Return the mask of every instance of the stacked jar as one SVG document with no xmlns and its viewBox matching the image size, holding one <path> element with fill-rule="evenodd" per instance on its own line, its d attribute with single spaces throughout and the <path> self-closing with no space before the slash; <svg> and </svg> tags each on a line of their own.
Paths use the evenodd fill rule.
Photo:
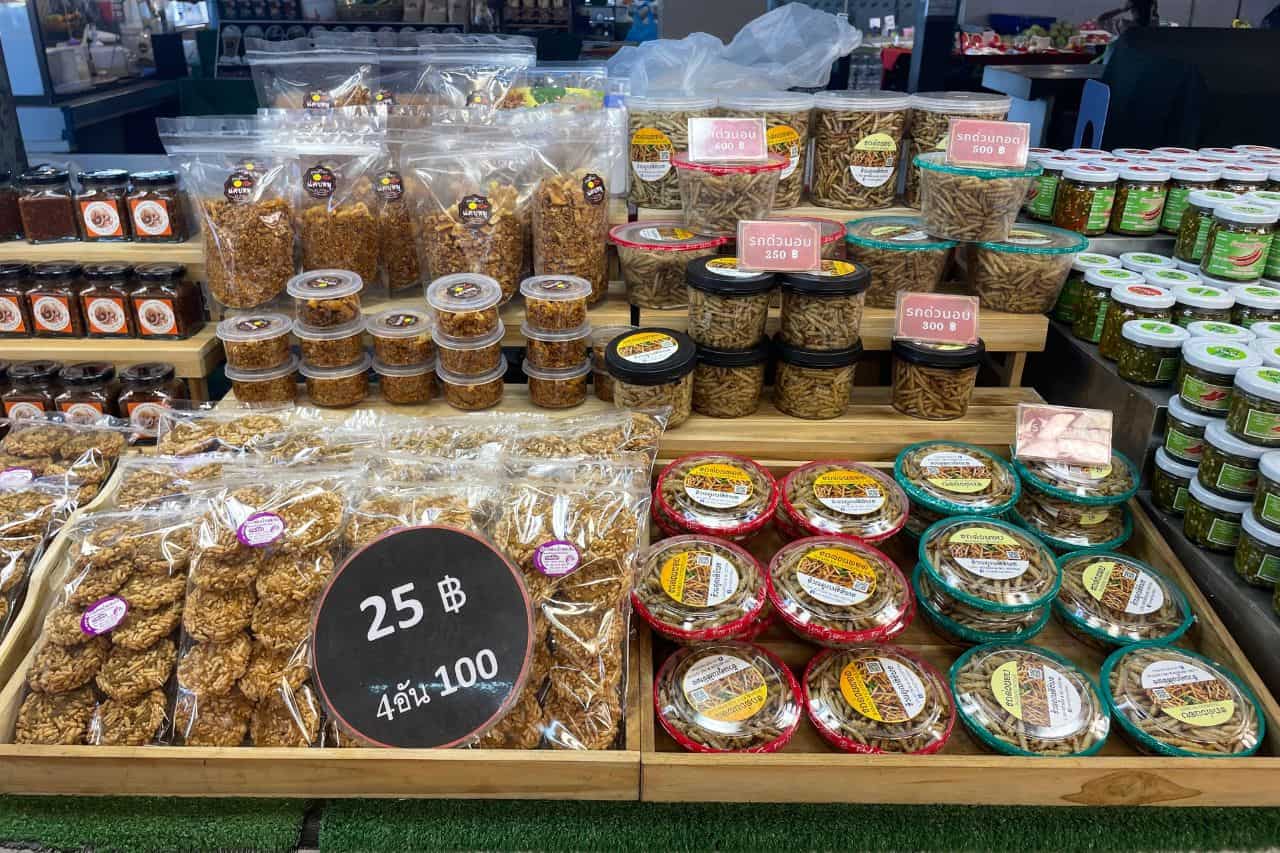
<svg viewBox="0 0 1280 853">
<path fill-rule="evenodd" d="M 361 295 L 363 280 L 354 272 L 335 269 L 319 269 L 296 275 L 287 282 L 286 291 L 294 300 L 296 322 L 293 331 L 299 342 L 302 360 L 299 370 L 305 379 L 308 395 L 315 405 L 341 408 L 358 404 L 368 396 L 368 376 L 371 360 L 364 347 L 365 322 L 361 312 Z"/>
<path fill-rule="evenodd" d="M 1093 270 L 1120 268 L 1121 264 L 1117 258 L 1104 254 L 1085 252 L 1075 256 L 1071 269 L 1055 304 L 1052 314 L 1054 319 L 1067 324 L 1073 324 L 1084 287 L 1086 274 Z"/>
<path fill-rule="evenodd" d="M 1079 160 L 1056 153 L 1039 156 L 1033 154 L 1029 155 L 1029 160 L 1038 163 L 1043 169 L 1041 176 L 1032 184 L 1032 188 L 1024 205 L 1023 210 L 1029 218 L 1043 222 L 1053 222 L 1053 211 L 1059 185 L 1065 170 L 1080 164 Z"/>
<path fill-rule="evenodd" d="M 1129 459 L 1113 450 L 1111 463 L 1100 466 L 1081 466 L 1055 462 L 1015 460 L 1014 464 L 1022 481 L 1023 493 L 1010 517 L 1038 536 L 1059 553 L 1085 548 L 1117 549 L 1128 540 L 1132 532 L 1132 517 L 1125 503 L 1138 491 L 1139 472 Z"/>
<path fill-rule="evenodd" d="M 1265 283 L 1261 282 L 1253 284 L 1237 286 L 1230 289 L 1235 301 L 1232 312 L 1232 320 L 1236 325 L 1249 329 L 1260 323 L 1280 321 L 1280 288 L 1272 287 Z"/>
<path fill-rule="evenodd" d="M 1275 587 L 1280 581 L 1280 451 L 1269 451 L 1260 458 L 1258 488 L 1252 505 L 1242 518 L 1240 542 L 1234 556 L 1234 568 L 1240 578 L 1249 584 L 1265 588 Z"/>
<path fill-rule="evenodd" d="M 1186 327 L 1192 338 L 1206 338 L 1244 345 L 1252 345 L 1259 336 L 1254 329 L 1248 329 L 1229 322 L 1196 321 L 1191 323 Z M 1254 326 L 1270 325 L 1258 323 Z M 1279 330 L 1280 324 L 1276 324 Z"/>
<path fill-rule="evenodd" d="M 163 410 L 173 408 L 173 402 L 189 399 L 185 384 L 177 378 L 174 365 L 162 362 L 145 362 L 129 366 L 120 372 L 121 389 L 116 399 L 116 408 L 120 417 L 127 418 L 139 437 L 154 438 Z"/>
<path fill-rule="evenodd" d="M 1167 197 L 1159 225 L 1159 230 L 1164 233 L 1177 235 L 1192 192 L 1213 189 L 1220 175 L 1220 169 L 1202 165 L 1180 163 L 1170 169 L 1170 180 Z"/>
<path fill-rule="evenodd" d="M 296 399 L 298 359 L 291 351 L 291 335 L 295 325 L 293 319 L 281 313 L 245 313 L 226 318 L 217 325 L 216 332 L 224 347 L 226 358 L 226 372 L 238 400 L 244 402 L 288 402 Z"/>
<path fill-rule="evenodd" d="M 686 289 L 688 309 L 688 335 L 698 347 L 698 362 L 693 374 L 693 410 L 712 417 L 738 417 L 753 413 L 759 405 L 769 353 L 764 333 L 769 309 L 779 278 L 775 273 L 741 270 L 733 257 L 710 257 L 691 261 L 686 268 Z M 832 270 L 831 275 L 806 274 L 797 278 L 799 288 L 813 281 L 818 288 L 835 287 L 842 295 L 832 295 L 829 308 L 838 310 L 841 318 L 853 323 L 852 331 L 841 328 L 841 335 L 858 337 L 866 275 L 862 267 L 843 261 L 823 261 L 824 269 Z M 804 295 L 796 295 L 794 305 L 801 305 L 801 311 L 792 310 L 793 335 L 802 336 L 813 332 L 804 322 L 809 304 Z M 862 287 L 846 288 L 841 281 L 852 276 L 840 273 L 863 270 Z M 826 346 L 837 349 L 842 342 L 833 339 Z M 784 296 L 783 317 L 787 316 L 788 299 Z"/>
<path fill-rule="evenodd" d="M 425 310 L 409 308 L 392 308 L 369 317 L 366 323 L 366 330 L 372 338 L 374 353 L 373 369 L 379 378 L 379 386 L 384 400 L 395 405 L 427 403 L 436 395 L 436 355 L 431 314 Z"/>
<path fill-rule="evenodd" d="M 1200 271 L 1212 277 L 1240 283 L 1254 282 L 1260 279 L 1267 264 L 1275 224 L 1280 218 L 1280 210 L 1265 205 L 1242 202 L 1231 202 L 1214 207 L 1212 223 L 1209 227 L 1203 254 L 1200 260 Z"/>
<path fill-rule="evenodd" d="M 1111 213 L 1109 230 L 1113 233 L 1128 236 L 1148 236 L 1157 233 L 1167 197 L 1170 172 L 1150 165 L 1131 164 L 1120 167 L 1117 192 Z"/>
<path fill-rule="evenodd" d="M 0 397 L 5 417 L 14 420 L 26 418 L 39 418 L 56 410 L 54 399 L 61 390 L 58 376 L 64 365 L 60 362 L 49 360 L 34 360 L 13 363 L 9 368 L 8 379 L 10 386 Z"/>
<path fill-rule="evenodd" d="M 1238 200 L 1240 195 L 1216 189 L 1191 190 L 1179 224 L 1173 252 L 1176 260 L 1182 264 L 1194 264 L 1198 270 L 1207 242 L 1209 228 L 1213 221 L 1213 211 L 1217 206 Z"/>
<path fill-rule="evenodd" d="M 83 362 L 63 367 L 59 373 L 59 380 L 62 390 L 54 399 L 55 408 L 70 422 L 92 424 L 104 416 L 118 416 L 117 401 L 120 388 L 114 365 L 108 362 Z"/>
<path fill-rule="evenodd" d="M 494 279 L 480 274 L 460 273 L 437 278 L 426 286 L 426 300 L 437 316 L 433 337 L 437 351 L 437 373 L 446 403 L 461 410 L 472 411 L 490 408 L 502 400 L 507 363 L 501 349 L 505 328 L 499 316 L 499 305 L 503 299 L 501 285 Z"/>
<path fill-rule="evenodd" d="M 1184 532 L 1189 540 L 1208 550 L 1227 552 L 1234 550 L 1239 543 L 1241 522 L 1257 491 L 1260 460 L 1266 448 L 1241 439 L 1229 431 L 1224 421 L 1215 419 L 1205 427 L 1203 452 L 1195 480 L 1191 482 L 1184 520 Z"/>
<path fill-rule="evenodd" d="M 1234 295 L 1228 290 L 1203 283 L 1199 277 L 1182 270 L 1158 270 L 1147 275 L 1147 281 L 1157 286 L 1169 287 L 1174 294 L 1176 302 L 1173 311 L 1173 322 L 1185 328 L 1196 322 L 1217 323 L 1230 323 L 1235 299 Z M 1190 282 L 1178 284 L 1173 283 L 1183 276 L 1189 278 Z"/>
<path fill-rule="evenodd" d="M 1109 224 L 1115 200 L 1119 175 L 1118 171 L 1107 166 L 1090 163 L 1081 163 L 1064 169 L 1058 185 L 1053 208 L 1053 224 L 1058 227 L 1078 232 L 1090 237 L 1103 235 Z"/>
<path fill-rule="evenodd" d="M 592 367 L 588 352 L 592 330 L 587 318 L 587 307 L 591 294 L 590 282 L 580 277 L 544 275 L 524 279 L 519 290 L 525 299 L 526 318 L 521 330 L 526 339 L 526 357 L 522 367 L 528 381 L 530 401 L 536 406 L 556 409 L 577 406 L 586 400 L 588 379 Z"/>
<path fill-rule="evenodd" d="M 1157 320 L 1167 322 L 1171 320 L 1175 297 L 1169 290 L 1148 284 L 1144 281 L 1140 284 L 1123 284 L 1112 288 L 1099 342 L 1099 354 L 1110 361 L 1116 361 L 1120 356 L 1124 325 L 1133 320 Z"/>
<path fill-rule="evenodd" d="M 1100 341 L 1111 302 L 1111 295 L 1114 288 L 1141 284 L 1145 281 L 1141 275 L 1118 267 L 1094 268 L 1085 272 L 1084 279 L 1077 302 L 1072 328 L 1073 335 L 1081 340 L 1095 344 Z"/>
</svg>

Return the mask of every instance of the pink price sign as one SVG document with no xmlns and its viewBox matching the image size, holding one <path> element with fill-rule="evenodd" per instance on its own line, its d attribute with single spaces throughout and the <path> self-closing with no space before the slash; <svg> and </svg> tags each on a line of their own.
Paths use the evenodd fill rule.
<svg viewBox="0 0 1280 853">
<path fill-rule="evenodd" d="M 821 269 L 821 225 L 816 222 L 771 220 L 767 221 L 743 221 L 738 224 L 737 242 L 738 268 L 745 270 L 779 272 L 801 272 Z"/>
<path fill-rule="evenodd" d="M 1017 405 L 1014 456 L 1020 460 L 1031 460 L 1075 466 L 1085 466 L 1082 471 L 1067 474 L 1067 478 L 1086 483 L 1103 479 L 1110 473 L 1112 460 L 1113 415 L 1112 411 L 1036 404 L 1021 403 Z"/>
<path fill-rule="evenodd" d="M 689 118 L 688 125 L 689 159 L 695 162 L 765 162 L 768 158 L 768 145 L 764 118 L 721 118 Z"/>
<path fill-rule="evenodd" d="M 976 297 L 955 295 L 909 292 L 900 291 L 897 296 L 896 317 L 894 337 L 935 343 L 969 345 L 978 341 L 979 301 Z"/>
<path fill-rule="evenodd" d="M 952 118 L 949 123 L 946 163 L 956 165 L 1013 168 L 1020 169 L 1026 167 L 1029 148 L 1030 127 L 1028 123 Z"/>
</svg>

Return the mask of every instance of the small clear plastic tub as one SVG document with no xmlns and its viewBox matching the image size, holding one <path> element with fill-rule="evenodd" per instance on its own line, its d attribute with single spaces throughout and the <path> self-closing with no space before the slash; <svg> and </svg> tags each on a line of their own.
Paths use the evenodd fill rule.
<svg viewBox="0 0 1280 853">
<path fill-rule="evenodd" d="M 361 293 L 364 284 L 361 276 L 353 272 L 337 269 L 321 269 L 302 273 L 293 277 L 287 282 L 286 291 L 294 300 L 297 323 L 301 325 L 317 328 L 331 328 L 345 325 L 361 316 Z"/>
<path fill-rule="evenodd" d="M 588 393 L 587 382 L 591 368 L 590 361 L 585 359 L 578 366 L 564 369 L 542 369 L 533 365 L 526 359 L 522 364 L 522 370 L 528 379 L 529 401 L 540 408 L 557 409 L 569 408 L 579 405 L 585 401 Z"/>
<path fill-rule="evenodd" d="M 908 496 L 913 515 L 922 507 L 943 517 L 958 516 L 999 516 L 1012 508 L 1022 490 L 1017 475 L 1008 462 L 978 446 L 958 441 L 932 440 L 909 445 L 897 455 L 894 465 L 894 478 Z"/>
<path fill-rule="evenodd" d="M 588 358 L 588 345 L 591 339 L 592 330 L 589 322 L 571 329 L 556 331 L 547 331 L 534 328 L 526 322 L 520 329 L 526 340 L 526 358 L 531 365 L 542 370 L 561 370 L 575 367 Z"/>
<path fill-rule="evenodd" d="M 1168 454 L 1164 448 L 1158 448 L 1155 453 L 1151 478 L 1152 503 L 1162 511 L 1175 515 L 1181 515 L 1185 510 L 1189 494 L 1190 483 L 1196 476 L 1196 467 L 1182 462 Z"/>
<path fill-rule="evenodd" d="M 683 456 L 669 463 L 659 474 L 654 495 L 654 514 L 672 529 L 681 532 L 714 536 L 733 541 L 744 541 L 758 532 L 773 517 L 779 498 L 777 482 L 766 469 L 746 457 L 724 453 L 698 453 Z"/>
<path fill-rule="evenodd" d="M 1248 584 L 1270 590 L 1280 582 L 1280 533 L 1261 524 L 1252 508 L 1242 515 L 1240 539 L 1233 560 L 1233 567 L 1238 577 Z"/>
<path fill-rule="evenodd" d="M 1226 420 L 1226 428 L 1231 434 L 1245 442 L 1269 448 L 1280 447 L 1280 368 L 1265 365 L 1242 369 L 1236 373 L 1233 390 Z"/>
<path fill-rule="evenodd" d="M 612 340 L 606 348 L 606 362 L 613 384 L 614 405 L 626 409 L 670 407 L 668 428 L 674 428 L 684 423 L 692 413 L 693 381 L 697 347 L 691 338 L 682 332 L 654 327 L 633 329 Z"/>
<path fill-rule="evenodd" d="M 698 345 L 722 349 L 747 349 L 764 337 L 771 298 L 776 282 L 776 276 L 770 272 L 754 272 L 738 269 L 736 258 L 714 257 L 691 261 L 686 271 L 688 314 L 688 334 Z"/>
<path fill-rule="evenodd" d="M 1052 552 L 1037 538 L 1022 528 L 997 519 L 961 517 L 941 520 L 924 532 L 918 547 L 918 557 L 928 581 L 950 597 L 983 611 L 995 613 L 1021 613 L 1045 607 L 1057 592 L 1061 578 Z"/>
<path fill-rule="evenodd" d="M 1255 324 L 1255 328 L 1247 329 L 1229 322 L 1196 321 L 1185 326 L 1192 338 L 1207 338 L 1244 345 L 1252 344 L 1259 336 L 1256 326 L 1262 324 Z"/>
<path fill-rule="evenodd" d="M 1093 755 L 1103 748 L 1110 730 L 1110 711 L 1092 679 L 1075 664 L 1051 650 L 1032 645 L 1009 643 L 993 643 L 975 647 L 962 654 L 950 668 L 949 679 L 961 722 L 980 744 L 992 751 L 1008 755 L 1065 757 Z"/>
<path fill-rule="evenodd" d="M 821 271 L 781 273 L 778 279 L 782 293 L 780 328 L 780 340 L 789 345 L 811 350 L 837 350 L 852 347 L 859 339 L 866 290 L 871 280 L 869 268 L 852 262 L 835 260 L 823 262 Z"/>
<path fill-rule="evenodd" d="M 321 367 L 304 362 L 299 369 L 306 382 L 307 392 L 311 402 L 318 406 L 340 408 L 355 406 L 367 399 L 369 387 L 369 370 L 372 364 L 372 357 L 365 353 L 357 362 L 339 367 Z"/>
<path fill-rule="evenodd" d="M 773 753 L 783 748 L 792 738 L 804 712 L 799 685 L 789 669 L 773 652 L 748 642 L 724 640 L 680 648 L 665 660 L 654 681 L 654 711 L 663 730 L 687 751 L 707 753 Z"/>
<path fill-rule="evenodd" d="M 499 327 L 499 305 L 502 300 L 502 287 L 496 280 L 484 275 L 469 273 L 457 273 L 435 279 L 426 286 L 426 298 L 429 305 L 436 313 L 437 330 L 453 338 L 472 338 L 490 334 Z"/>
<path fill-rule="evenodd" d="M 767 581 L 764 569 L 754 557 L 737 545 L 709 536 L 681 535 L 659 541 L 648 548 L 640 558 L 631 599 L 636 612 L 659 634 L 677 642 L 696 643 L 739 637 L 760 619 L 767 605 Z"/>
<path fill-rule="evenodd" d="M 364 343 L 365 322 L 358 317 L 346 324 L 328 328 L 318 328 L 296 324 L 292 330 L 299 343 L 300 351 L 305 365 L 316 368 L 334 368 L 345 367 L 359 362 L 365 354 Z"/>
<path fill-rule="evenodd" d="M 449 405 L 462 411 L 477 411 L 490 408 L 502 401 L 504 386 L 504 379 L 507 369 L 506 357 L 501 357 L 497 367 L 489 373 L 476 376 L 465 376 L 453 373 L 438 364 L 436 373 L 442 388 L 444 398 Z"/>
<path fill-rule="evenodd" d="M 1121 378 L 1133 383 L 1150 387 L 1166 387 L 1175 379 L 1180 360 L 1181 345 L 1191 337 L 1186 330 L 1172 323 L 1153 320 L 1132 320 L 1123 324 L 1117 360 L 1117 371 Z"/>
<path fill-rule="evenodd" d="M 609 343 L 614 339 L 633 330 L 632 326 L 610 326 L 606 327 L 593 327 L 590 337 L 592 366 L 593 370 L 592 382 L 596 398 L 605 402 L 613 402 L 613 380 L 606 363 L 606 354 Z M 680 285 L 683 289 L 683 277 Z"/>
<path fill-rule="evenodd" d="M 1254 754 L 1263 742 L 1267 725 L 1255 693 L 1222 664 L 1188 650 L 1163 643 L 1142 643 L 1116 650 L 1103 664 L 1100 676 L 1107 708 L 1125 739 L 1143 754 L 1178 757 L 1246 757 Z"/>
<path fill-rule="evenodd" d="M 216 329 L 217 336 L 223 343 L 228 367 L 240 370 L 263 370 L 278 367 L 287 363 L 290 357 L 290 336 L 295 322 L 285 314 L 270 313 L 266 314 L 240 314 L 221 320 Z"/>
<path fill-rule="evenodd" d="M 892 309 L 896 307 L 897 292 L 902 291 L 927 293 L 937 291 L 956 242 L 934 237 L 927 233 L 920 217 L 892 215 L 867 217 L 849 222 L 845 238 L 847 258 L 865 266 L 872 272 L 865 298 L 867 306 Z"/>
<path fill-rule="evenodd" d="M 437 328 L 433 334 L 433 339 L 436 345 L 439 364 L 447 372 L 461 376 L 476 376 L 486 374 L 495 369 L 502 358 L 502 341 L 505 334 L 505 325 L 499 320 L 497 327 L 489 333 L 475 337 L 457 338 L 443 332 L 441 328 Z"/>
<path fill-rule="evenodd" d="M 1198 482 L 1206 488 L 1224 497 L 1235 499 L 1252 500 L 1257 490 L 1260 460 L 1269 448 L 1242 439 L 1231 433 L 1223 421 L 1216 419 L 1205 428 L 1205 446 L 1197 471 Z"/>
<path fill-rule="evenodd" d="M 946 680 L 933 666 L 906 649 L 887 644 L 823 650 L 808 663 L 801 684 L 809 718 L 825 741 L 841 751 L 859 754 L 930 755 L 938 752 L 947 744 L 955 723 L 955 709 Z"/>
<path fill-rule="evenodd" d="M 941 344 L 899 338 L 892 341 L 892 370 L 891 403 L 895 410 L 911 417 L 930 420 L 954 420 L 966 414 L 976 384 L 979 368 L 985 349 L 985 343 L 980 339 L 973 345 Z"/>
<path fill-rule="evenodd" d="M 392 404 L 402 405 L 427 403 L 436 396 L 436 363 L 434 358 L 419 365 L 389 365 L 375 358 L 372 368 L 379 378 L 379 385 L 383 399 Z"/>
<path fill-rule="evenodd" d="M 909 504 L 905 493 L 896 483 L 876 468 L 852 461 L 834 460 L 809 463 L 793 470 L 782 480 L 777 515 L 782 519 L 784 530 L 794 531 L 794 536 L 810 536 L 836 534 L 854 537 L 873 544 L 883 541 L 902 529 L 907 517 Z"/>
<path fill-rule="evenodd" d="M 238 403 L 289 403 L 295 401 L 297 394 L 297 358 L 291 355 L 286 363 L 277 367 L 260 370 L 240 370 L 228 365 L 225 370 Z"/>
<path fill-rule="evenodd" d="M 1193 467 L 1198 465 L 1203 455 L 1205 429 L 1214 418 L 1191 409 L 1184 403 L 1180 395 L 1175 395 L 1169 399 L 1166 420 L 1166 427 L 1163 448 L 1174 460 Z"/>
<path fill-rule="evenodd" d="M 1231 309 L 1235 301 L 1234 295 L 1228 290 L 1201 283 L 1199 277 L 1181 270 L 1165 270 L 1150 272 L 1148 281 L 1159 286 L 1166 286 L 1161 283 L 1171 281 L 1173 276 L 1189 276 L 1194 279 L 1194 283 L 1180 284 L 1172 288 L 1176 301 L 1172 316 L 1173 322 L 1185 328 L 1194 322 L 1229 323 L 1231 319 Z"/>
<path fill-rule="evenodd" d="M 1086 645 L 1108 652 L 1115 648 L 1142 642 L 1174 643 L 1188 631 L 1195 618 L 1184 593 L 1173 581 L 1146 563 L 1118 553 L 1091 550 L 1069 553 L 1058 559 L 1064 581 L 1053 606 L 1055 614 L 1066 630 Z"/>
<path fill-rule="evenodd" d="M 1124 454 L 1113 450 L 1110 463 L 1102 466 L 1084 466 L 1037 460 L 1014 460 L 1013 464 L 1025 487 L 1050 498 L 1057 498 L 1068 503 L 1092 506 L 1109 506 L 1126 503 L 1136 493 L 1140 481 L 1138 469 Z"/>
<path fill-rule="evenodd" d="M 777 360 L 775 368 L 774 401 L 778 410 L 793 417 L 808 419 L 832 419 L 844 415 L 850 406 L 856 365 L 863 351 L 860 339 L 853 347 L 837 350 L 815 351 L 787 345 L 775 337 L 774 341 Z"/>
<path fill-rule="evenodd" d="M 1033 610 L 1011 613 L 1000 613 L 984 610 L 965 603 L 945 593 L 928 579 L 922 565 L 917 563 L 912 575 L 913 589 L 918 607 L 935 634 L 950 643 L 964 647 L 994 642 L 1029 641 L 1039 634 L 1048 623 L 1051 615 L 1051 603 Z"/>
<path fill-rule="evenodd" d="M 844 537 L 820 536 L 797 540 L 781 547 L 769 564 L 769 599 L 782 621 L 799 637 L 828 647 L 844 648 L 865 643 L 886 641 L 902 633 L 914 618 L 914 600 L 906 578 L 890 558 L 870 546 Z"/>
<path fill-rule="evenodd" d="M 587 307 L 591 294 L 591 283 L 583 278 L 565 275 L 543 275 L 527 278 L 521 283 L 520 290 L 525 302 L 525 326 L 543 332 L 577 330 L 587 324 Z"/>
<path fill-rule="evenodd" d="M 698 233 L 716 236 L 736 235 L 739 220 L 762 220 L 772 211 L 776 191 L 782 172 L 789 164 L 789 157 L 769 153 L 767 161 L 760 163 L 718 162 L 693 162 L 686 152 L 679 152 L 671 158 L 676 170 L 685 225 Z"/>
<path fill-rule="evenodd" d="M 1198 338 L 1193 336 L 1182 347 L 1182 359 L 1175 385 L 1186 407 L 1196 413 L 1223 418 L 1229 409 L 1235 374 L 1241 369 L 1262 365 L 1262 357 L 1247 345 L 1214 338 Z"/>
<path fill-rule="evenodd" d="M 1021 170 L 948 165 L 945 152 L 930 152 L 915 156 L 914 163 L 920 170 L 921 193 L 920 197 L 921 214 L 927 233 L 950 240 L 974 242 L 998 242 L 1007 240 L 1023 203 L 1033 182 L 1044 171 L 1038 163 L 1031 163 Z"/>
<path fill-rule="evenodd" d="M 718 418 L 739 418 L 752 414 L 758 409 L 763 390 L 770 349 L 768 340 L 763 340 L 756 346 L 746 350 L 721 350 L 705 347 L 698 348 L 696 365 L 693 376 L 693 410 L 700 414 Z"/>
<path fill-rule="evenodd" d="M 1221 553 L 1232 553 L 1238 545 L 1243 514 L 1250 510 L 1250 501 L 1223 497 L 1207 489 L 1198 478 L 1191 480 L 1188 499 L 1183 521 L 1183 532 L 1190 541 L 1204 549 Z"/>
<path fill-rule="evenodd" d="M 684 308 L 687 304 L 685 279 L 686 267 L 692 261 L 713 256 L 728 242 L 727 238 L 698 234 L 677 221 L 641 221 L 614 226 L 609 233 L 610 241 L 616 246 L 621 270 L 630 304 L 642 308 L 661 310 Z"/>
<path fill-rule="evenodd" d="M 369 318 L 365 328 L 373 339 L 374 355 L 383 365 L 408 367 L 420 365 L 435 358 L 435 347 L 432 336 L 434 326 L 430 313 L 424 310 L 407 308 L 394 308 L 379 313 Z"/>
<path fill-rule="evenodd" d="M 1234 323 L 1248 329 L 1260 322 L 1280 321 L 1280 289 L 1261 283 L 1234 287 L 1230 290 L 1235 298 L 1232 317 Z"/>
<path fill-rule="evenodd" d="M 1009 515 L 1009 519 L 1030 531 L 1058 554 L 1083 549 L 1115 549 L 1123 546 L 1132 536 L 1132 514 L 1124 504 L 1101 507 L 1079 505 L 1027 490 Z"/>
</svg>

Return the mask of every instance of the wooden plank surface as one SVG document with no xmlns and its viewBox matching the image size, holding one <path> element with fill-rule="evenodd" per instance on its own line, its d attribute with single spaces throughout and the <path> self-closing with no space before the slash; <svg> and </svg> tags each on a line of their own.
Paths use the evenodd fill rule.
<svg viewBox="0 0 1280 853">
<path fill-rule="evenodd" d="M 186 265 L 190 276 L 197 280 L 202 279 L 204 262 L 201 239 L 197 236 L 183 243 L 154 243 L 83 241 L 34 245 L 21 241 L 0 243 L 0 260 L 17 260 L 36 262 L 69 259 L 84 263 L 95 262 L 121 261 L 131 263 L 174 262 Z"/>
<path fill-rule="evenodd" d="M 204 328 L 186 340 L 97 339 L 93 338 L 69 339 L 44 338 L 0 339 L 0 360 L 56 359 L 68 363 L 82 361 L 107 361 L 121 367 L 140 362 L 159 361 L 173 363 L 179 378 L 197 379 L 206 377 L 224 360 L 222 344 L 216 337 L 214 322 L 206 322 Z"/>
</svg>

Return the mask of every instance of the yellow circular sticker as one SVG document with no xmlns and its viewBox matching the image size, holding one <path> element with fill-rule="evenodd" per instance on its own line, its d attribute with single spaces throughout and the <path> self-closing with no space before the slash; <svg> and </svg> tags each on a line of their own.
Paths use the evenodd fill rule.
<svg viewBox="0 0 1280 853">
<path fill-rule="evenodd" d="M 967 453 L 950 451 L 941 451 L 927 454 L 920 462 L 922 472 L 927 482 L 945 491 L 961 494 L 974 494 L 987 490 L 992 484 L 992 471 L 985 462 L 974 456 Z"/>
<path fill-rule="evenodd" d="M 752 482 L 747 472 L 740 467 L 733 464 L 709 463 L 696 466 L 686 473 L 683 486 L 686 492 L 695 502 L 704 506 L 717 509 L 735 508 L 745 503 L 751 498 L 753 490 Z"/>
<path fill-rule="evenodd" d="M 1230 687 L 1218 676 L 1188 662 L 1176 660 L 1165 660 L 1151 664 L 1142 671 L 1141 685 L 1160 712 L 1188 725 L 1206 727 L 1221 725 L 1234 716 L 1235 704 Z"/>
<path fill-rule="evenodd" d="M 679 345 L 675 338 L 660 332 L 639 332 L 627 336 L 617 343 L 618 356 L 629 362 L 643 364 L 659 363 L 673 356 L 677 350 Z"/>
<path fill-rule="evenodd" d="M 1102 509 L 1088 510 L 1081 513 L 1079 517 L 1079 522 L 1081 526 L 1089 527 L 1098 525 L 1106 521 L 1110 514 L 1109 509 L 1104 508 Z"/>
<path fill-rule="evenodd" d="M 1108 608 L 1120 613 L 1145 614 L 1155 612 L 1163 606 L 1165 599 L 1162 587 L 1151 575 L 1135 567 L 1118 563 L 1111 560 L 1098 560 L 1087 565 L 1082 573 L 1083 586 L 1090 596 Z"/>
<path fill-rule="evenodd" d="M 767 128 L 766 139 L 769 152 L 788 157 L 788 163 L 784 168 L 780 176 L 780 180 L 784 180 L 790 177 L 795 171 L 799 163 L 801 147 L 799 133 L 793 128 L 787 125 L 777 125 Z"/>
<path fill-rule="evenodd" d="M 1082 699 L 1074 684 L 1061 671 L 1036 658 L 1020 657 L 998 667 L 991 676 L 990 687 L 997 702 L 1014 717 L 1032 726 L 1057 729 L 1077 723 L 1081 720 Z"/>
<path fill-rule="evenodd" d="M 689 240 L 695 236 L 693 232 L 678 227 L 664 226 L 641 228 L 638 233 L 641 238 L 654 242 L 681 242 Z"/>
<path fill-rule="evenodd" d="M 633 172 L 638 179 L 645 182 L 655 182 L 665 177 L 672 170 L 671 158 L 674 151 L 674 146 L 669 136 L 657 128 L 638 128 L 631 136 L 630 147 L 630 156 Z"/>
<path fill-rule="evenodd" d="M 836 277 L 850 275 L 856 271 L 856 267 L 854 264 L 838 260 L 830 260 L 824 259 L 821 263 L 821 267 L 816 274 L 828 277 Z"/>
<path fill-rule="evenodd" d="M 886 496 L 880 483 L 869 475 L 855 470 L 841 469 L 820 474 L 813 484 L 814 497 L 827 508 L 849 515 L 865 515 L 879 510 L 886 503 Z"/>
<path fill-rule="evenodd" d="M 660 582 L 665 593 L 675 602 L 698 607 L 718 605 L 731 598 L 739 586 L 739 575 L 733 564 L 722 556 L 706 551 L 691 550 L 674 554 L 660 566 Z"/>
<path fill-rule="evenodd" d="M 701 715 L 720 722 L 742 722 L 759 713 L 764 706 L 768 690 L 763 674 L 750 662 L 738 657 L 722 654 L 715 654 L 699 660 L 690 667 L 682 680 L 682 689 L 688 702 Z"/>
<path fill-rule="evenodd" d="M 845 666 L 840 675 L 840 690 L 847 703 L 862 716 L 879 722 L 902 723 L 915 718 L 925 706 L 926 692 L 923 682 L 913 669 L 896 660 L 879 657 L 857 660 Z"/>
<path fill-rule="evenodd" d="M 949 536 L 947 548 L 955 562 L 973 574 L 993 580 L 1007 580 L 1019 577 L 1027 571 L 1030 564 L 1024 546 L 1002 529 L 984 526 L 973 526 L 956 531 Z"/>
<path fill-rule="evenodd" d="M 808 551 L 796 565 L 797 579 L 803 590 L 817 600 L 835 606 L 853 606 L 863 603 L 872 596 L 876 586 L 876 570 L 870 563 L 858 555 L 835 548 L 819 548 Z"/>
</svg>

